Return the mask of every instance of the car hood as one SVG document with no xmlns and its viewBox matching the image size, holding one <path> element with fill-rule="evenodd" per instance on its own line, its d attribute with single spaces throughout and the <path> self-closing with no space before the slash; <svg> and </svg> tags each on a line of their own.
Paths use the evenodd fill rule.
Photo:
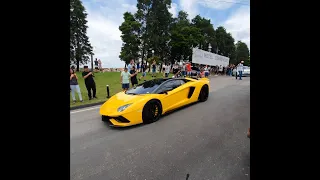
<svg viewBox="0 0 320 180">
<path fill-rule="evenodd" d="M 128 95 L 123 92 L 119 92 L 121 93 L 118 93 L 113 96 L 102 105 L 100 109 L 100 113 L 105 114 L 111 114 L 116 113 L 118 108 L 122 106 L 143 100 L 143 98 L 141 97 L 145 96 L 145 94 L 137 95 Z"/>
</svg>

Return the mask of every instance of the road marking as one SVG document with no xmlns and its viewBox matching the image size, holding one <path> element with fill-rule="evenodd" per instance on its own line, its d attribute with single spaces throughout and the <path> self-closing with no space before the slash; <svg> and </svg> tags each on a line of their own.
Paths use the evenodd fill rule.
<svg viewBox="0 0 320 180">
<path fill-rule="evenodd" d="M 70 114 L 72 114 L 82 112 L 96 109 L 100 108 L 100 106 L 97 107 L 89 108 L 81 110 L 75 111 L 71 111 Z"/>
</svg>

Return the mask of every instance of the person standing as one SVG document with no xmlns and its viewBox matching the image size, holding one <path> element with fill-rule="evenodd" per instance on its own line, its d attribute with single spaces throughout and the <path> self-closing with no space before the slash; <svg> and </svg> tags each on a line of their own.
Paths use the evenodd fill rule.
<svg viewBox="0 0 320 180">
<path fill-rule="evenodd" d="M 170 73 L 171 68 L 170 64 L 166 64 L 165 67 L 165 71 L 164 69 L 165 74 L 165 78 L 169 78 L 168 77 Z"/>
<path fill-rule="evenodd" d="M 199 76 L 200 78 L 204 78 L 205 76 L 205 72 L 204 68 L 201 68 L 200 71 Z"/>
<path fill-rule="evenodd" d="M 205 77 L 207 78 L 209 76 L 209 72 L 207 64 L 204 68 Z"/>
<path fill-rule="evenodd" d="M 99 70 L 102 71 L 102 63 L 100 59 L 98 61 Z"/>
<path fill-rule="evenodd" d="M 129 73 L 131 74 L 131 80 L 130 78 L 132 86 L 133 87 L 135 87 L 138 83 L 137 77 L 138 71 L 137 72 L 134 66 L 133 67 Z"/>
<path fill-rule="evenodd" d="M 83 71 L 82 75 L 85 81 L 85 85 L 88 92 L 88 96 L 90 101 L 93 98 L 97 99 L 96 94 L 96 85 L 93 77 L 94 77 L 92 73 L 93 72 L 89 72 L 88 66 L 84 66 L 84 73 Z M 91 95 L 91 91 L 92 89 L 92 93 Z"/>
<path fill-rule="evenodd" d="M 139 79 L 139 80 L 143 79 L 146 75 L 146 66 L 147 65 L 143 64 L 141 66 L 142 75 Z"/>
<path fill-rule="evenodd" d="M 243 65 L 244 61 L 242 61 L 237 65 L 237 69 L 236 78 L 237 80 L 237 75 L 239 75 L 239 80 L 243 80 L 242 79 Z"/>
<path fill-rule="evenodd" d="M 186 75 L 186 66 L 185 62 L 183 62 L 181 70 L 183 77 L 187 76 Z"/>
<path fill-rule="evenodd" d="M 187 74 L 190 78 L 191 75 L 191 72 L 192 70 L 190 62 L 187 62 L 186 68 L 187 72 Z"/>
<path fill-rule="evenodd" d="M 121 82 L 123 91 L 127 91 L 129 88 L 130 79 L 131 75 L 128 71 L 128 68 L 124 68 L 124 71 L 121 72 L 120 81 Z"/>
<path fill-rule="evenodd" d="M 223 68 L 221 64 L 219 67 L 219 74 L 222 75 L 223 75 Z"/>
<path fill-rule="evenodd" d="M 76 91 L 79 97 L 80 102 L 84 102 L 83 101 L 79 85 L 77 79 L 78 81 L 78 78 L 76 74 L 73 69 L 70 69 L 70 84 L 71 94 L 73 101 L 74 104 L 76 102 L 75 93 Z"/>
<path fill-rule="evenodd" d="M 140 72 L 140 62 L 138 60 L 137 65 L 137 72 Z"/>
<path fill-rule="evenodd" d="M 134 60 L 132 59 L 128 65 L 127 68 L 128 71 L 130 72 L 131 69 L 134 64 Z"/>
<path fill-rule="evenodd" d="M 153 61 L 152 66 L 152 77 L 156 77 L 156 61 Z"/>
<path fill-rule="evenodd" d="M 99 65 L 97 58 L 96 58 L 94 62 L 95 66 L 95 69 L 98 69 L 98 65 L 99 67 L 98 63 Z"/>
</svg>

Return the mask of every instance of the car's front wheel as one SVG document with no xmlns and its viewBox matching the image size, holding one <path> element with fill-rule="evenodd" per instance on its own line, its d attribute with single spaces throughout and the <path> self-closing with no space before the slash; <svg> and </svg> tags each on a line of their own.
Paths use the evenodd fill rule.
<svg viewBox="0 0 320 180">
<path fill-rule="evenodd" d="M 201 89 L 199 96 L 199 101 L 202 102 L 206 101 L 208 99 L 209 93 L 209 89 L 208 85 L 204 85 Z"/>
<path fill-rule="evenodd" d="M 160 101 L 154 99 L 149 101 L 145 104 L 145 105 L 143 109 L 142 114 L 143 123 L 147 123 L 145 124 L 151 123 L 157 121 L 160 117 L 162 113 L 162 106 L 160 102 Z"/>
</svg>

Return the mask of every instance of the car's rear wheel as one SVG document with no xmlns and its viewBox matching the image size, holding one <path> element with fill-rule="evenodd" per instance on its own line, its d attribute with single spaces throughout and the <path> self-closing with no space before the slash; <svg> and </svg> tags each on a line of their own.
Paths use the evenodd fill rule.
<svg viewBox="0 0 320 180">
<path fill-rule="evenodd" d="M 199 101 L 202 102 L 206 101 L 208 99 L 209 93 L 209 89 L 208 85 L 204 85 L 201 89 L 199 96 Z"/>
<path fill-rule="evenodd" d="M 160 101 L 154 99 L 149 101 L 145 104 L 145 105 L 142 112 L 142 116 L 143 122 L 147 124 L 150 123 L 157 121 L 160 117 L 162 113 L 162 106 L 160 102 Z"/>
</svg>

